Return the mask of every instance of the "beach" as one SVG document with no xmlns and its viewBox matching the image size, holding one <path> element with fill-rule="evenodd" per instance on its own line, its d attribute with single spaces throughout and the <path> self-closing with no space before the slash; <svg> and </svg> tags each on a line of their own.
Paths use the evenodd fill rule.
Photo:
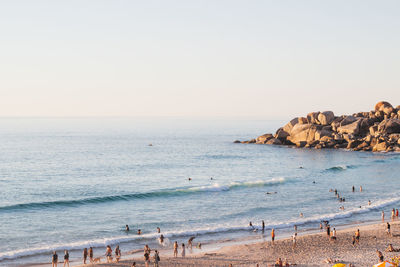
<svg viewBox="0 0 400 267">
<path fill-rule="evenodd" d="M 276 240 L 272 246 L 270 239 L 269 232 L 265 232 L 267 242 L 260 242 L 253 244 L 244 244 L 228 246 L 222 248 L 215 251 L 209 251 L 205 253 L 200 253 L 192 256 L 188 252 L 186 258 L 181 258 L 180 253 L 178 258 L 172 258 L 172 247 L 170 253 L 171 256 L 161 256 L 160 266 L 166 267 L 179 266 L 229 266 L 230 263 L 234 266 L 272 266 L 279 257 L 283 260 L 287 259 L 291 265 L 295 264 L 298 266 L 333 266 L 335 263 L 327 263 L 326 260 L 331 259 L 340 263 L 351 264 L 355 266 L 371 266 L 378 263 L 377 249 L 383 253 L 385 260 L 390 260 L 391 258 L 400 254 L 399 252 L 386 252 L 385 250 L 391 242 L 395 249 L 400 247 L 400 224 L 398 221 L 390 222 L 392 231 L 392 236 L 388 236 L 386 232 L 386 222 L 360 226 L 356 225 L 347 226 L 343 229 L 337 230 L 337 241 L 328 240 L 325 230 L 312 233 L 299 234 L 295 248 L 293 248 L 292 238 L 285 238 Z M 141 256 L 127 259 L 125 255 L 119 263 L 104 263 L 106 259 L 102 259 L 102 264 L 95 264 L 95 266 L 130 266 L 134 260 L 138 266 L 145 266 Z M 352 237 L 357 229 L 360 229 L 360 240 L 358 244 L 352 245 Z M 81 266 L 91 266 L 90 265 L 79 265 Z M 279 237 L 279 231 L 276 236 Z M 153 262 L 149 265 L 152 266 Z"/>
</svg>

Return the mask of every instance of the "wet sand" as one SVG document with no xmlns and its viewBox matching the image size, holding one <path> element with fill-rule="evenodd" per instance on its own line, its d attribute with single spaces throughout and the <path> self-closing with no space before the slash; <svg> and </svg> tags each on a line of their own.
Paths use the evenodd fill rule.
<svg viewBox="0 0 400 267">
<path fill-rule="evenodd" d="M 276 240 L 273 245 L 270 241 L 269 231 L 265 232 L 267 242 L 260 242 L 253 244 L 245 244 L 229 246 L 211 252 L 191 254 L 187 249 L 186 258 L 180 258 L 180 249 L 178 258 L 172 258 L 172 249 L 169 257 L 162 254 L 160 265 L 162 267 L 185 266 L 204 266 L 206 267 L 227 266 L 231 265 L 236 266 L 273 266 L 277 258 L 288 259 L 289 262 L 298 266 L 333 266 L 334 264 L 324 262 L 329 258 L 347 264 L 351 263 L 355 266 L 371 266 L 378 263 L 377 249 L 383 253 L 385 260 L 400 255 L 400 252 L 384 252 L 390 242 L 395 249 L 400 247 L 400 223 L 396 221 L 391 223 L 392 236 L 388 236 L 386 232 L 386 223 L 380 223 L 371 225 L 353 226 L 337 231 L 337 240 L 333 241 L 329 240 L 325 231 L 317 233 L 298 235 L 296 248 L 293 249 L 291 238 Z M 143 257 L 137 254 L 133 256 L 125 255 L 119 263 L 113 263 L 107 264 L 103 256 L 102 263 L 82 265 L 79 266 L 131 266 L 132 262 L 136 260 L 136 266 L 144 266 Z M 352 241 L 352 237 L 358 227 L 360 230 L 360 242 L 353 248 Z M 279 239 L 279 231 L 276 231 L 277 236 Z M 153 262 L 149 265 L 153 267 Z M 330 228 L 333 229 L 334 225 Z"/>
</svg>

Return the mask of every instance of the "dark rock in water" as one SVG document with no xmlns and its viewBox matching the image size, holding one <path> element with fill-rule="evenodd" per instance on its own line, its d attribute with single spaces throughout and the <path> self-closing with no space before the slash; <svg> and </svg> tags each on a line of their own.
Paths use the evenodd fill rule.
<svg viewBox="0 0 400 267">
<path fill-rule="evenodd" d="M 241 141 L 237 140 L 233 143 L 251 143 L 294 146 L 301 148 L 313 148 L 317 149 L 330 148 L 345 148 L 357 151 L 393 152 L 400 152 L 400 105 L 395 108 L 388 102 L 382 101 L 377 103 L 372 111 L 366 112 L 359 112 L 349 115 L 335 116 L 332 111 L 316 112 L 311 112 L 305 117 L 297 117 L 293 119 L 285 125 L 277 130 L 275 134 L 268 133 L 248 141 Z"/>
</svg>

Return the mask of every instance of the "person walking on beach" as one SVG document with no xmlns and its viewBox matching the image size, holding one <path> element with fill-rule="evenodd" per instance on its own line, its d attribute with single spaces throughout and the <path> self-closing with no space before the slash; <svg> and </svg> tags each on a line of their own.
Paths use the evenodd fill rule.
<svg viewBox="0 0 400 267">
<path fill-rule="evenodd" d="M 395 215 L 395 209 L 393 208 L 391 213 L 391 217 L 392 221 L 394 221 Z"/>
<path fill-rule="evenodd" d="M 64 257 L 64 262 L 63 267 L 65 267 L 67 265 L 69 267 L 69 254 L 68 250 L 63 251 L 65 252 Z"/>
<path fill-rule="evenodd" d="M 54 251 L 52 257 L 52 267 L 57 267 L 58 260 L 58 256 L 56 251 Z"/>
<path fill-rule="evenodd" d="M 386 231 L 389 236 L 391 236 L 390 227 L 391 227 L 389 223 L 390 222 L 387 222 Z"/>
<path fill-rule="evenodd" d="M 157 250 L 155 250 L 154 259 L 154 267 L 159 267 L 159 263 L 160 259 L 159 254 Z"/>
<path fill-rule="evenodd" d="M 182 250 L 181 255 L 184 259 L 185 255 L 185 245 L 186 244 L 182 243 Z"/>
<path fill-rule="evenodd" d="M 355 233 L 355 237 L 357 244 L 359 244 L 360 236 L 360 231 L 358 228 L 357 231 Z"/>
<path fill-rule="evenodd" d="M 145 267 L 149 267 L 150 260 L 150 256 L 149 253 L 145 252 L 144 255 L 144 257 Z"/>
<path fill-rule="evenodd" d="M 335 241 L 336 239 L 336 231 L 334 227 L 333 229 L 331 237 L 331 240 Z"/>
<path fill-rule="evenodd" d="M 89 256 L 90 263 L 93 263 L 93 249 L 94 248 L 90 247 L 88 252 Z"/>
<path fill-rule="evenodd" d="M 381 216 L 382 220 L 384 223 L 384 219 L 385 215 L 384 217 L 384 211 L 382 209 Z"/>
<path fill-rule="evenodd" d="M 272 228 L 271 233 L 271 239 L 273 245 L 274 243 L 275 236 L 275 232 L 274 228 Z"/>
<path fill-rule="evenodd" d="M 326 227 L 326 233 L 329 240 L 330 237 L 330 226 L 328 223 Z"/>
<path fill-rule="evenodd" d="M 297 242 L 297 233 L 296 231 L 292 237 L 292 248 L 295 249 Z"/>
<path fill-rule="evenodd" d="M 119 247 L 119 245 L 117 245 L 115 249 L 115 255 L 117 264 L 118 263 L 121 257 L 121 251 Z"/>
<path fill-rule="evenodd" d="M 110 246 L 108 244 L 106 248 L 106 253 L 107 263 L 113 262 L 112 261 L 112 250 Z"/>
<path fill-rule="evenodd" d="M 352 246 L 355 247 L 355 239 L 356 241 L 354 234 L 352 237 Z"/>
<path fill-rule="evenodd" d="M 86 264 L 87 256 L 88 256 L 88 252 L 87 248 L 84 248 L 83 253 L 83 263 Z"/>
<path fill-rule="evenodd" d="M 179 242 L 175 241 L 173 246 L 174 250 L 174 257 L 176 258 L 178 255 L 178 243 Z"/>
</svg>

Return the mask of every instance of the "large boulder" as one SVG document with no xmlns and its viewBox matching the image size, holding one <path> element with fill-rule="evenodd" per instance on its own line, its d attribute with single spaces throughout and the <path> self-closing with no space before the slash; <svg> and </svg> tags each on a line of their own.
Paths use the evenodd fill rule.
<svg viewBox="0 0 400 267">
<path fill-rule="evenodd" d="M 309 142 L 314 140 L 315 138 L 315 132 L 320 129 L 320 126 L 314 125 L 309 123 L 307 124 L 296 124 L 291 131 L 290 137 L 289 135 L 286 139 L 295 144 L 300 143 L 298 142 L 304 141 Z"/>
<path fill-rule="evenodd" d="M 331 111 L 325 111 L 321 113 L 319 113 L 318 117 L 318 121 L 319 121 L 321 125 L 326 125 L 331 124 L 335 117 L 333 112 Z"/>
<path fill-rule="evenodd" d="M 344 116 L 342 120 L 341 120 L 339 125 L 341 126 L 339 127 L 344 126 L 350 124 L 358 120 L 359 120 L 359 119 L 353 116 Z"/>
<path fill-rule="evenodd" d="M 381 111 L 385 114 L 389 114 L 393 112 L 394 110 L 393 106 L 388 102 L 384 101 L 382 101 L 378 102 L 375 106 L 375 111 Z"/>
<path fill-rule="evenodd" d="M 400 120 L 396 119 L 384 119 L 378 126 L 378 132 L 383 133 L 389 134 L 396 133 L 400 133 Z"/>
<path fill-rule="evenodd" d="M 278 139 L 283 142 L 284 142 L 289 135 L 286 131 L 283 130 L 283 128 L 279 128 L 276 133 L 274 137 L 277 139 Z"/>
<path fill-rule="evenodd" d="M 313 124 L 320 124 L 319 119 L 318 121 L 318 117 L 320 113 L 321 112 L 312 112 L 308 114 L 307 113 L 307 117 L 308 123 Z"/>
<path fill-rule="evenodd" d="M 271 139 L 270 139 L 265 143 L 267 144 L 278 145 L 282 145 L 282 143 L 279 139 L 273 138 Z"/>
<path fill-rule="evenodd" d="M 372 149 L 373 152 L 379 152 L 386 151 L 388 147 L 388 145 L 384 140 L 383 142 L 377 143 Z"/>
<path fill-rule="evenodd" d="M 360 131 L 360 127 L 361 121 L 363 119 L 357 119 L 351 123 L 347 124 L 344 125 L 337 128 L 337 132 L 343 134 L 347 134 L 358 135 Z"/>
<path fill-rule="evenodd" d="M 317 130 L 315 133 L 314 139 L 317 140 L 321 140 L 322 137 L 332 137 L 333 133 L 333 132 L 328 130 L 322 129 L 321 130 Z"/>
<path fill-rule="evenodd" d="M 265 144 L 268 140 L 273 138 L 273 135 L 271 134 L 266 134 L 262 135 L 258 137 L 257 136 L 256 143 L 261 144 Z"/>
</svg>

